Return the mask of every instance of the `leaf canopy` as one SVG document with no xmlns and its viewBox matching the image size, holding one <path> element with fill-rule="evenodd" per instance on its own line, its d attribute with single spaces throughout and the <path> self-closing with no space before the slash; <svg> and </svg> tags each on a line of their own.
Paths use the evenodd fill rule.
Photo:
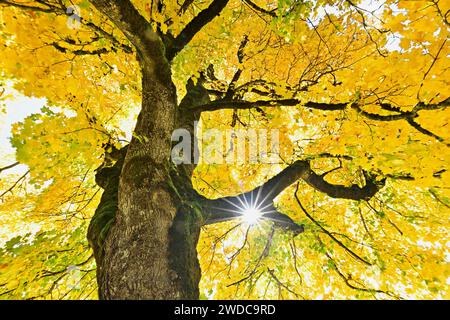
<svg viewBox="0 0 450 320">
<path fill-rule="evenodd" d="M 299 159 L 310 159 L 312 168 L 330 183 L 347 185 L 364 183 L 363 172 L 371 172 L 387 182 L 372 199 L 359 201 L 334 199 L 301 182 L 286 189 L 276 200 L 277 207 L 297 222 L 305 225 L 305 232 L 296 237 L 272 228 L 270 221 L 252 227 L 235 221 L 204 227 L 198 247 L 202 271 L 201 298 L 231 299 L 237 298 L 345 299 L 449 298 L 450 151 L 449 106 L 450 88 L 449 1 L 339 0 L 230 0 L 222 12 L 194 36 L 172 61 L 172 76 L 180 101 L 186 93 L 186 83 L 191 77 L 198 78 L 212 65 L 214 72 L 205 86 L 221 98 L 231 91 L 232 97 L 226 108 L 211 107 L 201 115 L 201 129 L 278 129 L 280 133 L 280 155 L 285 165 L 241 164 L 215 165 L 200 162 L 193 177 L 195 188 L 207 197 L 214 198 L 251 190 L 277 173 L 287 164 Z M 94 182 L 95 169 L 101 165 L 107 142 L 119 148 L 129 141 L 140 108 L 141 80 L 135 51 L 124 35 L 86 0 L 66 1 L 17 1 L 0 1 L 0 124 L 13 110 L 8 109 L 9 101 L 19 94 L 46 99 L 46 106 L 12 126 L 10 141 L 16 153 L 0 158 L 0 169 L 18 160 L 26 169 L 0 171 L 0 298 L 55 299 L 96 299 L 95 263 L 85 237 L 88 222 L 100 198 L 101 190 Z M 189 21 L 210 5 L 210 1 L 164 1 L 161 10 L 152 7 L 149 1 L 134 0 L 133 4 L 162 36 L 171 39 L 180 34 Z M 66 11 L 73 2 L 81 18 L 76 29 L 69 26 L 76 17 Z M 237 108 L 237 101 L 252 103 L 257 108 Z M 337 104 L 343 106 L 330 110 L 329 106 Z"/>
</svg>

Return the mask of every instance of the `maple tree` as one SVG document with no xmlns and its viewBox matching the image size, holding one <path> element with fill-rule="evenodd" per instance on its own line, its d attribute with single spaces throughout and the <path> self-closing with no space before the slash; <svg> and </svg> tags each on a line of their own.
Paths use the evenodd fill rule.
<svg viewBox="0 0 450 320">
<path fill-rule="evenodd" d="M 183 1 L 99 0 L 0 0 L 0 75 L 3 88 L 10 84 L 23 95 L 46 98 L 46 107 L 13 126 L 11 142 L 16 152 L 0 159 L 0 298 L 36 299 L 186 298 L 383 299 L 418 298 L 449 298 L 449 235 L 450 121 L 449 26 L 450 1 L 356 0 L 187 0 Z M 173 130 L 184 127 L 190 134 L 209 129 L 275 129 L 279 131 L 279 163 L 210 163 L 203 157 L 198 164 L 175 164 L 170 160 Z M 243 222 L 235 205 L 258 198 L 267 211 L 255 225 Z M 0 92 L 5 103 L 0 112 L 8 109 L 6 89 Z M 11 169 L 26 164 L 26 171 L 15 174 Z M 215 142 L 200 140 L 200 150 Z"/>
</svg>

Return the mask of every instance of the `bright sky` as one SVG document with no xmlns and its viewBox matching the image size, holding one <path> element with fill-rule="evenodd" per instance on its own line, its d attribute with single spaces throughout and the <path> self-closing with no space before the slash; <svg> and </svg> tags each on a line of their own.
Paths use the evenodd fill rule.
<svg viewBox="0 0 450 320">
<path fill-rule="evenodd" d="M 11 97 L 3 101 L 6 106 L 6 114 L 0 114 L 0 167 L 2 166 L 11 164 L 15 162 L 15 151 L 10 142 L 12 124 L 19 122 L 28 116 L 34 113 L 39 113 L 41 108 L 46 104 L 46 99 L 40 99 L 31 97 L 27 97 L 22 95 L 8 86 L 4 94 Z M 9 173 L 20 173 L 25 172 L 27 166 L 21 165 L 7 171 Z"/>
</svg>

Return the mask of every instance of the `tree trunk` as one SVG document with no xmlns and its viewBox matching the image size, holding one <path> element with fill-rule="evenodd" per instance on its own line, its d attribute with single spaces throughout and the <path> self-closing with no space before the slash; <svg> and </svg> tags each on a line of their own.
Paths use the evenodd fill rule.
<svg viewBox="0 0 450 320">
<path fill-rule="evenodd" d="M 117 199 L 115 218 L 109 220 L 107 226 L 95 226 L 97 221 L 104 222 L 108 218 L 102 219 L 102 202 L 95 214 L 88 231 L 88 237 L 93 247 L 98 266 L 98 281 L 100 298 L 107 299 L 197 299 L 199 295 L 198 286 L 200 271 L 196 250 L 196 246 L 203 221 L 199 201 L 204 201 L 193 189 L 191 183 L 191 175 L 194 165 L 176 168 L 170 163 L 171 137 L 174 127 L 191 122 L 199 113 L 189 116 L 181 114 L 177 105 L 176 90 L 171 78 L 171 70 L 169 61 L 197 32 L 223 9 L 228 1 L 214 2 L 204 13 L 192 21 L 176 40 L 176 49 L 167 54 L 167 43 L 163 43 L 160 35 L 136 9 L 130 1 L 90 0 L 96 9 L 110 19 L 124 34 L 134 46 L 142 71 L 142 108 L 134 131 L 134 135 L 128 147 L 119 176 L 111 181 L 119 181 L 118 186 L 108 185 L 104 190 L 113 193 L 101 198 L 112 200 Z M 95 232 L 99 230 L 107 234 L 105 241 Z M 107 211 L 115 206 L 105 204 Z M 119 170 L 113 170 L 117 177 Z"/>
<path fill-rule="evenodd" d="M 200 273 L 196 250 L 201 224 L 201 215 L 195 206 L 190 205 L 189 197 L 193 195 L 189 174 L 170 164 L 171 134 L 177 121 L 176 95 L 174 86 L 170 78 L 170 73 L 165 74 L 144 62 L 142 69 L 142 88 L 143 92 L 142 109 L 138 118 L 133 138 L 128 148 L 120 175 L 118 191 L 118 209 L 101 251 L 95 249 L 98 267 L 98 275 L 99 295 L 101 299 L 197 299 L 199 295 L 198 288 Z"/>
</svg>

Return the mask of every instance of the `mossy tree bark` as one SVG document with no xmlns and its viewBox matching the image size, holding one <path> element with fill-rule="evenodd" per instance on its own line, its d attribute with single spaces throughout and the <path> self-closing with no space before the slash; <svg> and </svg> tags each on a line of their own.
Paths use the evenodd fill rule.
<svg viewBox="0 0 450 320">
<path fill-rule="evenodd" d="M 177 101 L 175 88 L 172 82 L 169 62 L 165 55 L 165 47 L 160 37 L 129 1 L 92 1 L 99 11 L 106 15 L 128 38 L 136 50 L 142 73 L 142 108 L 120 172 L 117 197 L 118 203 L 114 221 L 101 248 L 95 248 L 99 266 L 98 280 L 100 299 L 198 299 L 198 284 L 200 273 L 195 249 L 199 233 L 201 222 L 197 221 L 195 212 L 183 201 L 184 193 L 174 189 L 170 177 L 178 170 L 170 166 L 171 136 L 177 121 Z M 190 179 L 184 175 L 184 179 L 177 182 L 179 190 L 190 190 Z M 94 231 L 88 237 L 95 239 Z"/>
</svg>

